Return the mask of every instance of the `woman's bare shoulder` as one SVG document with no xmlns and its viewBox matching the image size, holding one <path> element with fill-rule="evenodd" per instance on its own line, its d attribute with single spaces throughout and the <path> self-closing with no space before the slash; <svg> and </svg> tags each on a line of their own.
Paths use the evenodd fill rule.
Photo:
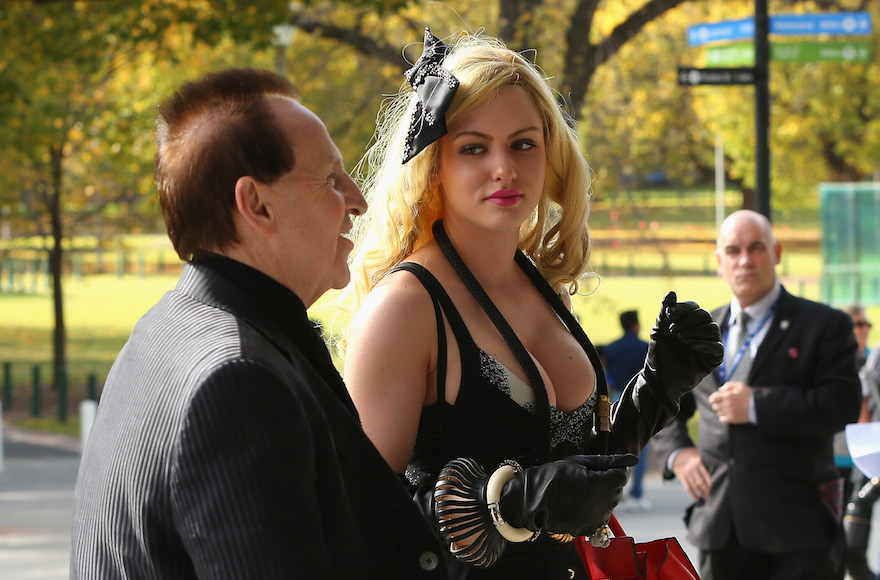
<svg viewBox="0 0 880 580">
<path fill-rule="evenodd" d="M 389 274 L 375 286 L 365 298 L 353 319 L 353 331 L 358 332 L 370 327 L 374 333 L 380 329 L 394 333 L 405 328 L 410 335 L 422 329 L 433 332 L 435 321 L 434 309 L 431 297 L 427 290 L 413 273 L 406 271 L 397 271 Z"/>
</svg>

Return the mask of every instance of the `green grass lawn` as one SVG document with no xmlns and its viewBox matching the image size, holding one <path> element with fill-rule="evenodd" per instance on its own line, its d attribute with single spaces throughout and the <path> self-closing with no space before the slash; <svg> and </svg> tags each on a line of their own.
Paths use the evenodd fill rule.
<svg viewBox="0 0 880 580">
<path fill-rule="evenodd" d="M 118 277 L 114 275 L 81 276 L 68 276 L 64 278 L 65 318 L 67 333 L 68 386 L 67 413 L 70 419 L 62 425 L 52 419 L 58 416 L 58 395 L 52 386 L 52 337 L 54 322 L 51 296 L 46 290 L 34 295 L 0 295 L 0 362 L 10 362 L 14 394 L 11 403 L 4 408 L 4 414 L 9 420 L 28 427 L 71 434 L 78 434 L 78 403 L 87 397 L 89 389 L 89 375 L 93 375 L 99 388 L 137 320 L 166 291 L 174 286 L 177 276 Z M 40 386 L 39 403 L 40 419 L 33 419 L 35 371 Z"/>
<path fill-rule="evenodd" d="M 579 319 L 595 345 L 606 344 L 621 334 L 618 318 L 620 310 L 637 309 L 642 323 L 642 335 L 646 338 L 666 291 L 675 290 L 681 300 L 694 300 L 709 309 L 729 301 L 730 296 L 726 284 L 715 275 L 711 244 L 705 243 L 682 247 L 656 240 L 640 246 L 616 249 L 607 245 L 597 245 L 593 258 L 594 267 L 601 276 L 585 280 L 573 301 Z M 68 336 L 69 415 L 76 415 L 78 401 L 85 397 L 89 375 L 94 374 L 101 385 L 113 361 L 137 321 L 162 295 L 176 284 L 177 274 L 66 276 L 64 280 L 65 314 Z M 0 293 L 0 363 L 10 362 L 15 389 L 13 406 L 3 412 L 22 420 L 30 415 L 34 365 L 38 367 L 43 388 L 44 416 L 52 416 L 53 394 L 49 386 L 51 381 L 53 310 L 47 283 L 35 284 L 39 290 L 33 295 Z M 785 252 L 779 272 L 789 292 L 818 300 L 821 260 L 817 252 Z M 335 309 L 324 306 L 312 309 L 312 315 L 323 322 L 331 335 L 336 334 L 347 324 L 344 316 L 338 317 Z M 664 261 L 671 271 L 687 271 L 691 274 L 637 276 L 627 275 L 630 270 L 663 272 Z M 869 316 L 880 323 L 880 307 L 870 307 Z M 880 341 L 879 323 L 871 334 L 871 345 Z M 66 429 L 74 428 L 69 420 Z"/>
<path fill-rule="evenodd" d="M 167 291 L 175 286 L 176 275 L 119 278 L 112 275 L 65 278 L 65 317 L 68 334 L 69 375 L 72 388 L 75 384 L 84 383 L 89 373 L 96 373 L 101 382 L 137 320 Z M 674 288 L 683 299 L 694 299 L 707 304 L 721 303 L 727 298 L 724 284 L 716 277 L 629 277 L 605 276 L 592 293 L 585 295 L 597 280 L 585 281 L 579 294 L 573 298 L 576 310 L 589 334 L 598 344 L 612 340 L 620 332 L 616 314 L 621 310 L 637 308 L 646 324 L 652 320 L 666 291 Z M 48 293 L 35 295 L 0 295 L 0 310 L 3 314 L 0 324 L 0 361 L 12 361 L 15 384 L 31 384 L 33 365 L 40 365 L 42 378 L 50 382 L 52 353 L 51 348 L 53 322 L 52 303 Z M 330 327 L 344 325 L 346 321 L 333 321 L 336 311 L 328 307 L 318 307 L 312 313 Z"/>
</svg>

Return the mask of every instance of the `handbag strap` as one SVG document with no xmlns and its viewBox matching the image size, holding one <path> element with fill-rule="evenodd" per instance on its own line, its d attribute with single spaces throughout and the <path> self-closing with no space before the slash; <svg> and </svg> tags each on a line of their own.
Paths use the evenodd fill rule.
<svg viewBox="0 0 880 580">
<path fill-rule="evenodd" d="M 608 523 L 609 528 L 611 529 L 615 537 L 623 537 L 626 535 L 616 516 L 612 513 Z"/>
</svg>

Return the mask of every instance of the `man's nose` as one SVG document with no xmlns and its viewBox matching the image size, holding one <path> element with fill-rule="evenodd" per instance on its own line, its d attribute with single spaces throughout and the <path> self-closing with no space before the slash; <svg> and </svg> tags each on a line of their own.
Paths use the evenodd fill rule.
<svg viewBox="0 0 880 580">
<path fill-rule="evenodd" d="M 347 182 L 344 191 L 346 202 L 346 207 L 349 213 L 355 215 L 361 215 L 365 213 L 367 209 L 367 203 L 360 189 L 351 177 L 346 172 L 345 177 Z"/>
</svg>

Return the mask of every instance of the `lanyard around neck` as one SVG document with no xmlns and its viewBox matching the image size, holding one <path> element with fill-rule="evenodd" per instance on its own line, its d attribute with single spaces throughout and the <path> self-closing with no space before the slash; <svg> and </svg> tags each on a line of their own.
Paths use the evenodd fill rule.
<svg viewBox="0 0 880 580">
<path fill-rule="evenodd" d="M 744 355 L 749 348 L 754 338 L 769 322 L 774 316 L 778 300 L 777 299 L 755 328 L 753 332 L 749 333 L 746 339 L 735 354 L 728 369 L 723 362 L 718 368 L 718 373 L 720 381 L 724 384 L 728 375 L 728 371 L 732 376 Z M 728 335 L 730 328 L 725 328 L 724 339 L 726 345 Z"/>
</svg>

